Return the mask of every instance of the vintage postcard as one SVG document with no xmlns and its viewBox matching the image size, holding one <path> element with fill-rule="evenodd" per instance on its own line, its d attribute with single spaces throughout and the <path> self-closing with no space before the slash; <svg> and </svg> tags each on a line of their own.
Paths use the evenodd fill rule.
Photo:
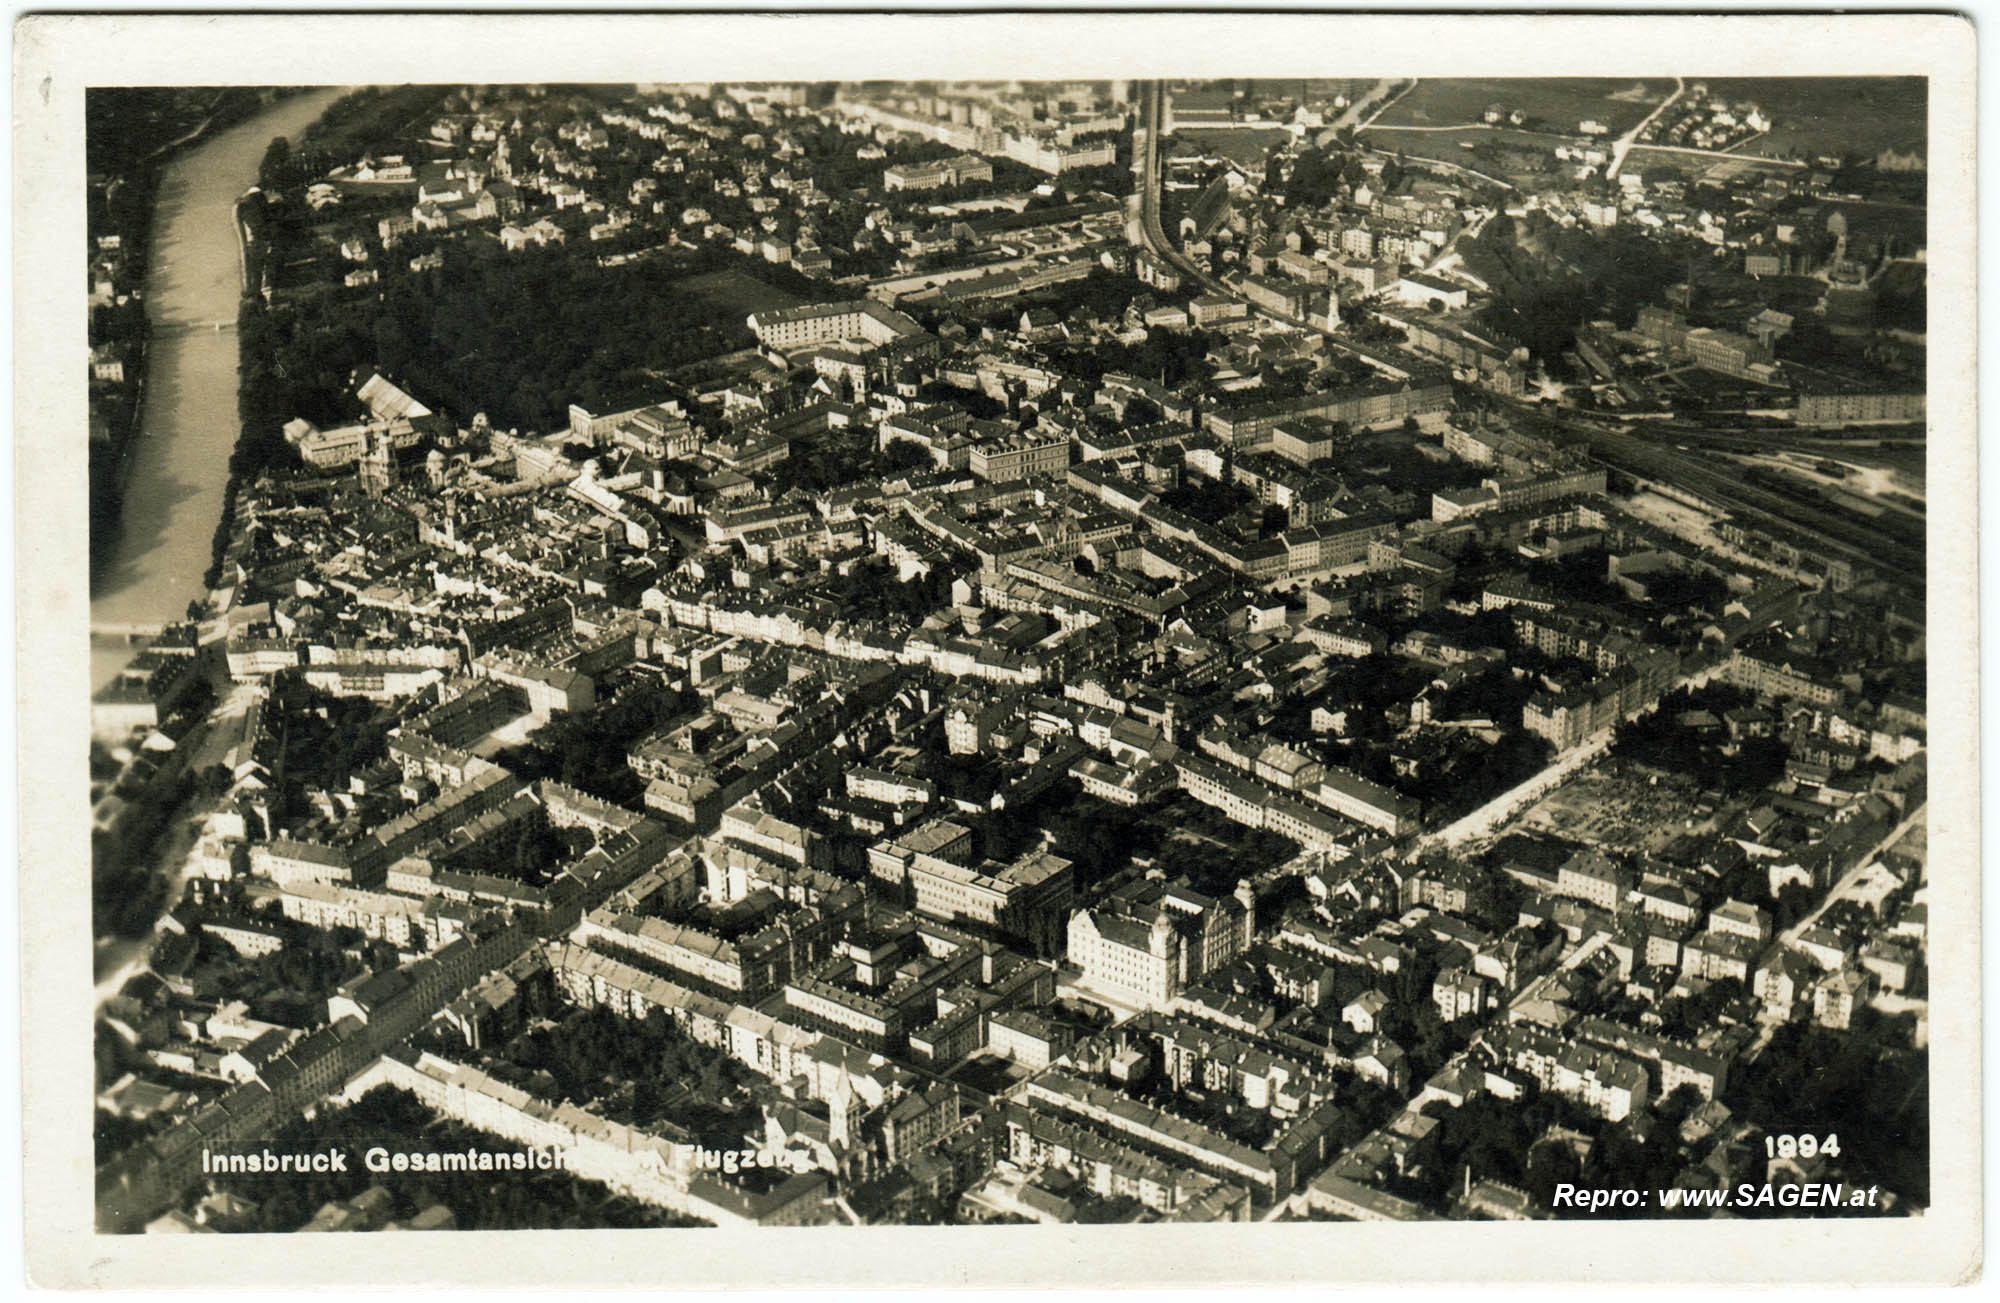
<svg viewBox="0 0 2000 1303">
<path fill-rule="evenodd" d="M 1973 28 L 1954 17 L 1128 14 L 34 17 L 15 27 L 17 519 L 28 1270 L 40 1285 L 1163 1286 L 1425 1281 L 1965 1283 L 1981 1269 Z"/>
</svg>

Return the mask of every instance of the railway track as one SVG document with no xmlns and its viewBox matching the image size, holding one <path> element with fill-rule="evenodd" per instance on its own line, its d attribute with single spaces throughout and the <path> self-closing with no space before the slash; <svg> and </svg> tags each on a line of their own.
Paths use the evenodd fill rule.
<svg viewBox="0 0 2000 1303">
<path fill-rule="evenodd" d="M 1921 593 L 1927 555 L 1921 531 L 1901 522 L 1863 522 L 1835 507 L 1767 490 L 1681 451 L 1667 449 L 1590 421 L 1552 417 L 1516 400 L 1516 409 L 1534 416 L 1566 443 L 1582 442 L 1599 462 L 1626 473 L 1678 485 L 1740 515 L 1765 520 L 1832 553 L 1905 578 Z M 1156 256 L 1207 291 L 1248 303 L 1241 294 L 1191 262 L 1166 236 L 1159 219 L 1159 161 L 1165 84 L 1150 80 L 1140 85 L 1141 109 L 1137 122 L 1144 136 L 1139 158 L 1137 233 L 1142 243 Z M 1325 336 L 1330 344 L 1385 371 L 1404 376 L 1442 368 L 1412 355 L 1359 344 L 1316 325 L 1249 304 L 1260 315 Z M 1689 444 L 1731 441 L 1732 435 L 1675 429 L 1661 434 Z M 1740 443 L 1770 450 L 1770 444 L 1743 438 Z"/>
<path fill-rule="evenodd" d="M 1924 582 L 1926 554 L 1921 531 L 1897 521 L 1878 520 L 1865 523 L 1835 508 L 1768 490 L 1681 453 L 1666 452 L 1617 437 L 1589 432 L 1584 436 L 1598 460 L 1624 472 L 1679 485 L 1735 512 L 1769 519 L 1836 554 L 1902 576 L 1921 590 Z"/>
</svg>

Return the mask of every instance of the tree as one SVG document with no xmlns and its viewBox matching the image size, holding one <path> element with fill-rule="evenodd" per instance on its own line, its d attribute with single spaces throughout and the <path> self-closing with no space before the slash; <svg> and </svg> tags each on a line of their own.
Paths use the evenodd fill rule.
<svg viewBox="0 0 2000 1303">
<path fill-rule="evenodd" d="M 290 143 L 285 136 L 276 136 L 270 142 L 260 164 L 259 171 L 260 184 L 267 190 L 275 190 L 281 187 L 285 178 L 285 169 L 291 155 Z"/>
<path fill-rule="evenodd" d="M 698 1072 L 698 1094 L 704 1101 L 719 1106 L 728 1093 L 728 1081 L 725 1075 L 724 1066 L 725 1061 L 720 1053 L 711 1052 L 704 1057 Z"/>
<path fill-rule="evenodd" d="M 1788 929 L 1809 914 L 1817 902 L 1817 895 L 1811 887 L 1796 881 L 1790 881 L 1776 895 L 1773 910 L 1773 921 L 1779 932 Z"/>
<path fill-rule="evenodd" d="M 1468 912 L 1473 920 L 1491 931 L 1503 932 L 1513 927 L 1520 920 L 1519 904 L 1526 891 L 1519 882 L 1505 872 L 1489 871 L 1480 875 L 1478 885 L 1469 893 Z"/>
<path fill-rule="evenodd" d="M 202 797 L 208 800 L 215 800 L 228 790 L 234 777 L 226 766 L 219 764 L 213 764 L 201 771 L 198 783 L 198 790 Z"/>
<path fill-rule="evenodd" d="M 1656 1104 L 1655 1110 L 1663 1129 L 1676 1129 L 1700 1105 L 1702 1098 L 1700 1091 L 1693 1083 L 1683 1083 Z"/>
</svg>

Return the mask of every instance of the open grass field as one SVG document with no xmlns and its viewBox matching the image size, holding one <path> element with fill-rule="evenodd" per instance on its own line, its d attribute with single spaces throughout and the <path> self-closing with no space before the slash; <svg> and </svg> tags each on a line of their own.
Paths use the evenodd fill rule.
<svg viewBox="0 0 2000 1303">
<path fill-rule="evenodd" d="M 1373 126 L 1440 127 L 1480 122 L 1482 113 L 1491 105 L 1520 111 L 1552 130 L 1573 134 L 1583 119 L 1594 119 L 1606 125 L 1614 136 L 1641 121 L 1672 89 L 1672 79 L 1562 78 L 1453 79 L 1422 80 L 1413 90 L 1396 100 Z"/>
<path fill-rule="evenodd" d="M 1649 180 L 1679 178 L 1688 183 L 1703 182 L 1718 185 L 1727 185 L 1744 179 L 1775 176 L 1796 180 L 1804 175 L 1805 169 L 1793 162 L 1774 155 L 1756 155 L 1739 152 L 1711 153 L 1637 145 L 1628 152 L 1625 166 L 1628 171 L 1637 171 Z"/>
<path fill-rule="evenodd" d="M 747 273 L 733 268 L 692 276 L 681 282 L 678 288 L 723 310 L 743 316 L 760 311 L 795 307 L 805 301 L 794 295 L 770 285 Z"/>
<path fill-rule="evenodd" d="M 1193 152 L 1225 158 L 1242 167 L 1260 163 L 1273 147 L 1291 138 L 1283 128 L 1265 127 L 1220 129 L 1216 128 L 1193 127 L 1177 129 L 1171 136 L 1171 144 L 1176 147 L 1176 152 Z"/>
<path fill-rule="evenodd" d="M 1784 158 L 1796 150 L 1811 155 L 1830 153 L 1872 155 L 1887 147 L 1921 144 L 1927 140 L 1927 81 L 1917 77 L 1764 77 L 1702 79 L 1712 95 L 1734 102 L 1753 101 L 1774 121 L 1774 129 L 1736 152 Z"/>
<path fill-rule="evenodd" d="M 1483 125 L 1451 131 L 1371 127 L 1362 139 L 1374 149 L 1394 151 L 1409 158 L 1429 159 L 1451 164 L 1522 186 L 1534 186 L 1560 169 L 1552 151 L 1558 146 L 1573 142 L 1575 137 L 1511 129 L 1494 129 Z"/>
</svg>

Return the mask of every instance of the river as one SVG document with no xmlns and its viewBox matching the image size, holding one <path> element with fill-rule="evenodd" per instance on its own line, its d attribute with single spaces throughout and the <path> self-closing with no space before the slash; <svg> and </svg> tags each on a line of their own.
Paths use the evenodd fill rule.
<svg viewBox="0 0 2000 1303">
<path fill-rule="evenodd" d="M 168 165 L 161 179 L 153 222 L 151 261 L 145 291 L 152 331 L 139 433 L 133 438 L 120 532 L 113 557 L 92 580 L 92 624 L 158 623 L 182 617 L 190 600 L 200 597 L 225 490 L 228 460 L 238 434 L 236 321 L 240 297 L 240 259 L 233 212 L 234 202 L 255 182 L 263 156 L 273 136 L 295 138 L 346 91 L 339 87 L 314 89 L 289 97 L 185 152 Z M 131 654 L 131 647 L 92 643 L 92 690 L 108 682 Z"/>
</svg>

